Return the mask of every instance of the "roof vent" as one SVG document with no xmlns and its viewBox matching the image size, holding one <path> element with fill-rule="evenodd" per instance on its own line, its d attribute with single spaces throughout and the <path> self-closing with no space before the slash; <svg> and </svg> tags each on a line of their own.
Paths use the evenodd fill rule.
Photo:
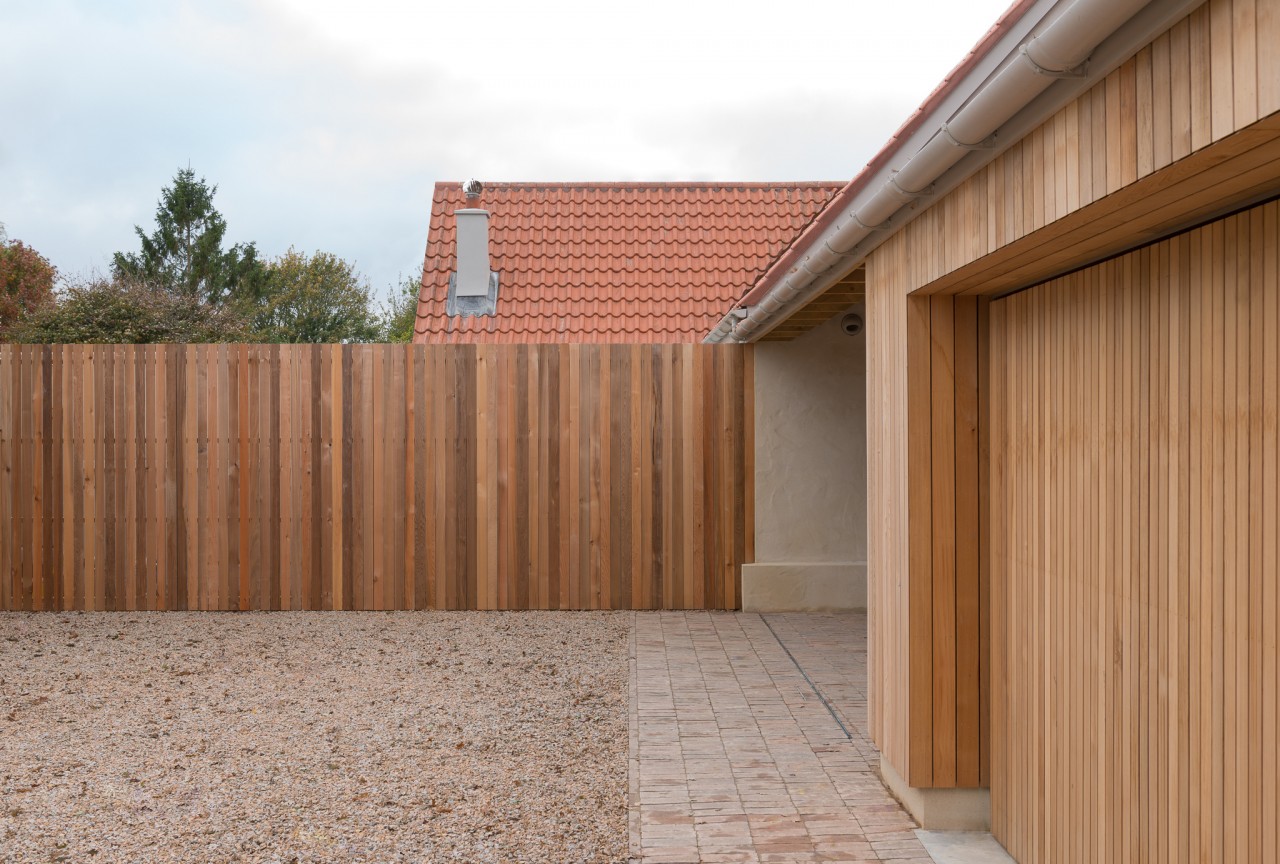
<svg viewBox="0 0 1280 864">
<path fill-rule="evenodd" d="M 455 211 L 457 254 L 457 270 L 450 278 L 446 312 L 452 316 L 495 315 L 498 284 L 498 275 L 490 270 L 489 245 L 489 212 L 482 209 L 462 209 Z"/>
<path fill-rule="evenodd" d="M 466 199 L 471 200 L 478 199 L 481 195 L 483 191 L 483 183 L 473 178 L 464 182 L 463 189 Z"/>
</svg>

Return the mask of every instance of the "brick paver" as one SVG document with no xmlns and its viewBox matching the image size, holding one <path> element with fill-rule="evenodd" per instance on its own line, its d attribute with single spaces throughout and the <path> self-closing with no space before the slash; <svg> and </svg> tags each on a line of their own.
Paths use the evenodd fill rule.
<svg viewBox="0 0 1280 864">
<path fill-rule="evenodd" d="M 637 612 L 634 631 L 631 715 L 632 852 L 646 864 L 683 864 L 689 862 L 931 861 L 913 832 L 912 821 L 886 791 L 874 770 L 879 757 L 866 732 L 865 615 L 758 615 L 754 613 Z M 812 687 L 787 653 L 788 648 L 814 683 Z M 831 704 L 835 717 L 815 692 L 815 686 Z"/>
</svg>

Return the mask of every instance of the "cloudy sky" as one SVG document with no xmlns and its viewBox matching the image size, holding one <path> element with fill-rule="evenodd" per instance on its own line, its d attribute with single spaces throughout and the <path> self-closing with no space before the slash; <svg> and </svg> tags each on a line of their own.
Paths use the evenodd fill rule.
<svg viewBox="0 0 1280 864">
<path fill-rule="evenodd" d="M 159 191 L 185 165 L 219 187 L 215 203 L 227 219 L 229 242 L 256 241 L 264 254 L 323 249 L 355 262 L 378 293 L 422 265 L 432 184 L 438 180 L 848 180 L 1001 14 L 1010 0 L 869 0 L 734 2 L 651 0 L 642 3 L 488 0 L 429 2 L 302 0 L 183 2 L 176 0 L 6 0 L 0 8 L 0 76 L 7 105 L 0 126 L 0 219 L 10 237 L 32 244 L 67 274 L 106 269 L 113 251 L 136 249 L 135 223 L 150 232 Z"/>
</svg>

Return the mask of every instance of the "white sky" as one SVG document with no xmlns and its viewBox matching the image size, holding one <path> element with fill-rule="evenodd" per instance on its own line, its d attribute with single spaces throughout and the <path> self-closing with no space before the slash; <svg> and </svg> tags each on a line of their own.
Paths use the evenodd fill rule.
<svg viewBox="0 0 1280 864">
<path fill-rule="evenodd" d="M 186 164 L 219 188 L 215 203 L 227 220 L 230 243 L 254 240 L 269 257 L 289 248 L 323 249 L 355 262 L 378 293 L 422 265 L 432 185 L 436 180 L 848 180 L 1005 10 L 1010 0 L 901 0 L 897 2 L 717 2 L 657 0 L 641 3 L 457 0 L 453 3 L 313 0 L 178 2 L 174 0 L 7 0 L 0 8 L 0 75 L 6 107 L 0 125 L 0 219 L 11 238 L 27 241 L 67 274 L 107 269 L 113 251 L 136 249 L 135 223 L 150 233 L 159 190 Z"/>
</svg>

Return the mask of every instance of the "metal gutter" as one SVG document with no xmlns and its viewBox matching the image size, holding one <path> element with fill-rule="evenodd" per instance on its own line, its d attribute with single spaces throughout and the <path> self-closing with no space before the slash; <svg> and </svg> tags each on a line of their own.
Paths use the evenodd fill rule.
<svg viewBox="0 0 1280 864">
<path fill-rule="evenodd" d="M 921 205 L 945 194 L 1135 53 L 1204 0 L 1036 0 L 1015 5 L 860 174 L 834 198 L 824 213 L 810 225 L 703 341 L 753 341 L 854 268 L 868 253 L 921 211 Z"/>
</svg>

